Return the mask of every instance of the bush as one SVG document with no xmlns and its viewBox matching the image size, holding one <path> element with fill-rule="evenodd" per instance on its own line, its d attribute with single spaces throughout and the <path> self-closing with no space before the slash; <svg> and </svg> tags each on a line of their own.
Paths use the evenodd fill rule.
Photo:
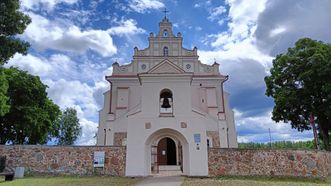
<svg viewBox="0 0 331 186">
<path fill-rule="evenodd" d="M 3 172 L 4 168 L 5 170 L 6 157 L 7 156 L 0 156 L 0 172 Z"/>
</svg>

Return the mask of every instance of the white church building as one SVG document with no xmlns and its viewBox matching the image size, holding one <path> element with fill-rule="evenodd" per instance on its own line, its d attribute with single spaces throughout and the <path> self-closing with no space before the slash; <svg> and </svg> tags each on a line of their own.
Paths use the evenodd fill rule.
<svg viewBox="0 0 331 186">
<path fill-rule="evenodd" d="M 144 49 L 134 48 L 133 60 L 129 64 L 121 65 L 116 62 L 112 65 L 113 69 L 112 75 L 105 77 L 110 84 L 110 90 L 104 93 L 104 107 L 100 112 L 97 139 L 97 145 L 126 146 L 126 176 L 147 176 L 162 170 L 177 169 L 181 170 L 183 175 L 194 176 L 208 176 L 208 148 L 212 147 L 225 148 L 234 148 L 238 146 L 233 112 L 229 106 L 228 95 L 223 89 L 223 85 L 229 77 L 219 73 L 219 64 L 208 65 L 200 62 L 196 46 L 192 49 L 187 49 L 182 46 L 183 39 L 181 33 L 173 34 L 172 23 L 165 17 L 159 24 L 159 30 L 158 34 L 149 33 L 149 46 Z"/>
</svg>

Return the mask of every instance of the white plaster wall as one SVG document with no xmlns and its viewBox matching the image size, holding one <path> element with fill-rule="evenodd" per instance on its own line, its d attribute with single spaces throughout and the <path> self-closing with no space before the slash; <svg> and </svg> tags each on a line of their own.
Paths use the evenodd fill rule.
<svg viewBox="0 0 331 186">
<path fill-rule="evenodd" d="M 202 117 L 191 113 L 190 116 L 183 117 L 162 118 L 146 117 L 142 114 L 138 114 L 135 116 L 131 116 L 129 119 L 128 138 L 127 149 L 126 176 L 146 176 L 150 174 L 151 157 L 150 154 L 150 144 L 147 140 L 151 135 L 160 130 L 165 129 L 172 129 L 179 132 L 180 135 L 172 134 L 171 132 L 163 131 L 163 135 L 173 135 L 181 141 L 183 148 L 183 160 L 184 174 L 192 176 L 208 176 L 208 165 L 207 148 L 206 139 L 207 139 L 204 125 L 201 125 L 204 121 Z M 201 139 L 200 150 L 197 150 L 193 134 L 201 134 Z M 187 128 L 181 128 L 179 123 L 183 121 L 187 122 Z M 151 129 L 145 129 L 145 122 L 151 122 Z M 182 140 L 181 135 L 185 138 L 185 140 Z"/>
</svg>

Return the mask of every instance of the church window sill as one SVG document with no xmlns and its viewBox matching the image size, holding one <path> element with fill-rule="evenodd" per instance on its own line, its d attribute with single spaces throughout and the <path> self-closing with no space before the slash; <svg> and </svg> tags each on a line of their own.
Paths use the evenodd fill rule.
<svg viewBox="0 0 331 186">
<path fill-rule="evenodd" d="M 173 113 L 160 113 L 159 117 L 174 117 Z"/>
</svg>

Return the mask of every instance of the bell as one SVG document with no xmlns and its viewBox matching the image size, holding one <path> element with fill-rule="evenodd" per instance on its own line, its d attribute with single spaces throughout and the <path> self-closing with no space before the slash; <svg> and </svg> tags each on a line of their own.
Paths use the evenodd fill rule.
<svg viewBox="0 0 331 186">
<path fill-rule="evenodd" d="M 164 98 L 163 101 L 163 103 L 161 107 L 164 108 L 170 108 L 171 106 L 169 103 L 169 102 L 168 98 Z"/>
</svg>

